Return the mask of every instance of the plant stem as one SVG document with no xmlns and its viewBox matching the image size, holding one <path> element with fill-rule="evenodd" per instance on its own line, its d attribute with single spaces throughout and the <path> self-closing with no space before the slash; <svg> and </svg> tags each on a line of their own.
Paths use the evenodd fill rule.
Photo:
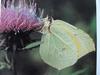
<svg viewBox="0 0 100 75">
<path fill-rule="evenodd" d="M 17 48 L 15 44 L 13 44 L 13 51 L 12 64 L 12 68 L 14 75 L 17 75 L 16 66 L 16 57 L 15 59 L 16 54 L 16 50 Z"/>
<path fill-rule="evenodd" d="M 60 75 L 60 70 L 57 70 L 57 75 Z"/>
</svg>

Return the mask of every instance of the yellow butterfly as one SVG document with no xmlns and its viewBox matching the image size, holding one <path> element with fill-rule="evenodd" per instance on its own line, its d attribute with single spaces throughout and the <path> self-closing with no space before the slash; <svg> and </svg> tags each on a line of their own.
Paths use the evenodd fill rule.
<svg viewBox="0 0 100 75">
<path fill-rule="evenodd" d="M 53 20 L 52 24 L 51 22 L 50 33 L 49 30 L 45 30 L 44 32 L 46 33 L 42 36 L 42 40 L 41 40 L 42 42 L 40 46 L 40 55 L 44 62 L 53 67 L 59 70 L 63 69 L 67 67 L 71 66 L 76 63 L 78 59 L 79 59 L 83 56 L 92 51 L 95 51 L 95 48 L 94 43 L 91 37 L 86 33 L 80 29 L 79 29 L 72 25 L 63 21 L 59 20 Z"/>
</svg>

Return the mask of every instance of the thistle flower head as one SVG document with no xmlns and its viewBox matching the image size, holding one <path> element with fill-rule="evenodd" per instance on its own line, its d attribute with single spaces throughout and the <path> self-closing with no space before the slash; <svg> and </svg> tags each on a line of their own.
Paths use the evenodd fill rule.
<svg viewBox="0 0 100 75">
<path fill-rule="evenodd" d="M 36 4 L 32 1 L 31 3 L 31 0 L 28 4 L 25 0 L 2 0 L 1 14 L 0 19 L 1 20 L 0 23 L 0 33 L 3 32 L 8 32 L 12 31 L 17 32 L 21 30 L 21 31 L 25 31 L 34 30 L 40 28 L 43 24 L 42 18 L 39 16 L 37 16 L 36 11 L 37 7 L 36 9 Z M 18 1 L 17 3 L 15 2 Z"/>
</svg>

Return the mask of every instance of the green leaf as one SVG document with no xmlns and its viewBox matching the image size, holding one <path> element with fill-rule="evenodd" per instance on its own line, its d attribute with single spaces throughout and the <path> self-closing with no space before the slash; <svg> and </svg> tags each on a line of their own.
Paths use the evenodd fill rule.
<svg viewBox="0 0 100 75">
<path fill-rule="evenodd" d="M 53 67 L 59 70 L 63 69 L 67 67 L 71 66 L 76 63 L 78 59 L 90 52 L 94 50 L 95 50 L 94 44 L 93 41 L 88 34 L 87 34 L 83 31 L 73 26 L 72 25 L 60 20 L 54 20 L 51 25 L 50 30 L 51 31 L 47 30 L 49 31 L 45 31 L 46 33 L 47 34 L 43 35 L 42 40 L 43 43 L 41 43 L 40 48 L 40 55 L 44 62 Z"/>
<path fill-rule="evenodd" d="M 23 48 L 26 49 L 27 49 L 35 47 L 41 44 L 41 41 L 36 41 L 38 42 L 34 42 L 30 44 Z"/>
<path fill-rule="evenodd" d="M 90 31 L 91 35 L 95 40 L 96 30 L 96 16 L 94 16 L 91 21 L 90 24 Z"/>
<path fill-rule="evenodd" d="M 87 67 L 85 68 L 75 72 L 72 74 L 70 75 L 80 75 L 85 73 L 86 71 L 86 74 L 89 68 Z"/>
<path fill-rule="evenodd" d="M 5 61 L 7 61 L 7 52 L 4 50 L 0 50 L 0 69 L 9 68 L 11 67 L 10 64 L 9 64 Z"/>
</svg>

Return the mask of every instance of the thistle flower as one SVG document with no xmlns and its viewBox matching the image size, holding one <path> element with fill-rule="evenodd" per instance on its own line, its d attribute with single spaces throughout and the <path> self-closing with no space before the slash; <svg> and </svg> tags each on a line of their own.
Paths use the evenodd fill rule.
<svg viewBox="0 0 100 75">
<path fill-rule="evenodd" d="M 18 1 L 17 5 L 15 2 L 17 1 L 13 0 L 2 0 L 1 12 L 0 21 L 1 19 L 0 24 L 0 33 L 13 31 L 16 32 L 23 31 L 27 31 L 39 29 L 42 27 L 43 23 L 42 18 L 39 16 L 37 16 L 36 11 L 37 7 L 36 9 L 36 3 L 30 1 L 29 4 L 24 0 L 16 0 Z"/>
</svg>

